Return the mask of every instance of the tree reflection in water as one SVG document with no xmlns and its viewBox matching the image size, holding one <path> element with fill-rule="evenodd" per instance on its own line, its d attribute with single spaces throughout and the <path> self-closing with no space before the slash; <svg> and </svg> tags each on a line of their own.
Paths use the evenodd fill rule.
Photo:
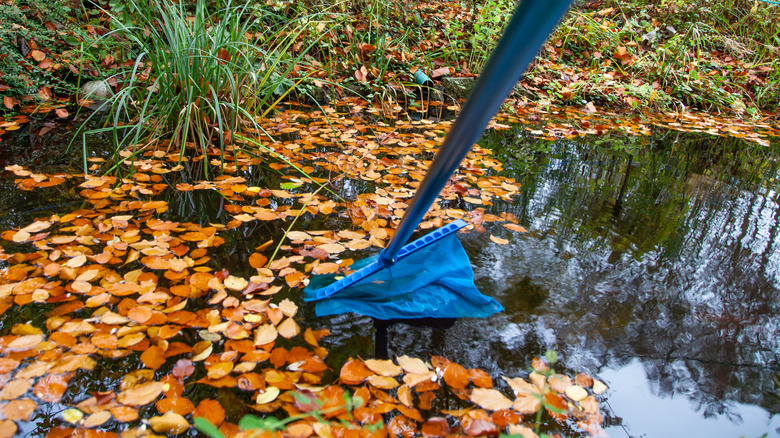
<svg viewBox="0 0 780 438">
<path fill-rule="evenodd" d="M 507 136 L 489 138 L 498 159 L 508 163 L 505 172 L 523 182 L 524 192 L 514 203 L 494 206 L 492 213 L 505 211 L 515 214 L 530 233 L 502 246 L 491 244 L 487 234 L 470 233 L 461 237 L 471 257 L 480 290 L 502 302 L 507 312 L 488 320 L 461 321 L 437 342 L 413 329 L 398 328 L 391 335 L 391 354 L 443 354 L 463 364 L 513 376 L 529 365 L 530 358 L 552 347 L 561 353 L 567 367 L 596 374 L 621 367 L 638 358 L 656 396 L 685 396 L 695 404 L 698 415 L 740 422 L 735 403 L 758 405 L 769 414 L 780 412 L 780 314 L 780 255 L 778 238 L 780 215 L 773 178 L 777 178 L 778 165 L 769 152 L 732 139 L 669 132 L 653 137 L 605 138 L 595 147 L 592 140 L 551 144 L 552 151 L 518 157 L 515 150 L 536 141 L 520 136 L 507 146 Z M 501 226 L 488 224 L 488 230 L 501 237 L 511 237 Z"/>
</svg>

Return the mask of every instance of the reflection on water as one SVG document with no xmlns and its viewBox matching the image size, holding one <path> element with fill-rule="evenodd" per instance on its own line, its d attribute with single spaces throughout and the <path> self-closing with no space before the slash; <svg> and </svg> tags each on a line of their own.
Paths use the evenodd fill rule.
<svg viewBox="0 0 780 438">
<path fill-rule="evenodd" d="M 613 387 L 614 397 L 608 397 L 612 436 L 662 437 L 688 434 L 726 437 L 780 435 L 780 333 L 779 206 L 773 180 L 777 175 L 778 163 L 735 140 L 670 133 L 654 138 L 612 139 L 600 144 L 553 143 L 551 152 L 518 159 L 507 152 L 526 140 L 521 138 L 506 148 L 494 137 L 496 157 L 509 160 L 507 172 L 523 182 L 524 192 L 513 204 L 495 205 L 495 210 L 513 212 L 531 232 L 519 238 L 495 224 L 487 230 L 512 242 L 504 247 L 490 243 L 487 233 L 461 236 L 473 263 L 479 289 L 501 301 L 507 312 L 489 319 L 460 321 L 443 335 L 433 336 L 429 331 L 398 326 L 391 330 L 390 354 L 442 354 L 467 366 L 481 367 L 497 374 L 517 375 L 538 355 L 551 348 L 562 354 L 566 368 L 602 376 Z M 346 316 L 330 321 L 345 330 L 333 339 L 335 349 L 356 330 L 370 331 L 370 322 Z"/>
</svg>

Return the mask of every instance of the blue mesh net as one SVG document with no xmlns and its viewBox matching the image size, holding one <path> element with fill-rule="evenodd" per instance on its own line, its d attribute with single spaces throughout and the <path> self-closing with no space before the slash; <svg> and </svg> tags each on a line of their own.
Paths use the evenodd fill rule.
<svg viewBox="0 0 780 438">
<path fill-rule="evenodd" d="M 502 306 L 495 300 L 480 293 L 474 284 L 473 272 L 467 255 L 456 235 L 452 233 L 430 245 L 415 251 L 392 266 L 384 268 L 360 281 L 316 303 L 316 315 L 321 316 L 353 312 L 383 320 L 396 319 L 482 317 L 486 317 L 503 310 Z M 314 299 L 314 291 L 334 281 L 334 277 L 329 275 L 312 276 L 311 282 L 304 292 L 304 296 L 307 301 Z M 354 263 L 352 268 L 357 270 L 377 260 L 378 255 Z"/>
</svg>

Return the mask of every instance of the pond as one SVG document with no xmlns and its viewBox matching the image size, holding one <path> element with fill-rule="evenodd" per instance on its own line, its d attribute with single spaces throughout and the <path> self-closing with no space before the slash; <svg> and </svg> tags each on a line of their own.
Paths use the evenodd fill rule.
<svg viewBox="0 0 780 438">
<path fill-rule="evenodd" d="M 523 190 L 514 203 L 497 205 L 492 213 L 512 212 L 530 233 L 512 238 L 507 246 L 493 245 L 486 234 L 469 233 L 460 237 L 470 255 L 479 289 L 503 304 L 506 312 L 484 320 L 461 320 L 445 332 L 396 324 L 389 331 L 389 354 L 443 355 L 462 364 L 509 376 L 527 368 L 532 358 L 556 349 L 567 369 L 598 375 L 608 383 L 609 436 L 670 436 L 755 437 L 780 435 L 780 252 L 777 191 L 778 161 L 769 150 L 755 152 L 755 147 L 736 139 L 655 129 L 650 137 L 612 136 L 546 143 L 545 151 L 517 157 L 511 152 L 540 142 L 516 131 L 491 133 L 488 139 L 497 157 L 507 164 L 504 173 L 517 176 Z M 328 346 L 333 353 L 373 355 L 371 320 L 344 316 L 326 320 L 335 333 Z"/>
<path fill-rule="evenodd" d="M 472 231 L 458 235 L 469 254 L 479 290 L 501 302 L 506 311 L 486 319 L 461 319 L 445 330 L 394 324 L 388 330 L 387 351 L 391 357 L 440 355 L 469 368 L 481 368 L 494 377 L 526 374 L 533 358 L 555 349 L 560 359 L 556 368 L 571 374 L 583 372 L 605 381 L 609 387 L 602 408 L 606 414 L 605 429 L 610 436 L 672 436 L 755 437 L 780 435 L 780 261 L 777 141 L 766 147 L 732 137 L 654 128 L 639 136 L 615 131 L 555 140 L 538 139 L 545 125 L 533 116 L 510 129 L 490 130 L 479 144 L 504 166 L 494 174 L 515 178 L 522 187 L 511 202 L 495 201 L 485 212 L 515 216 L 528 233 L 518 234 L 486 222 L 486 233 Z M 296 318 L 304 326 L 331 329 L 320 344 L 329 351 L 326 363 L 335 371 L 350 357 L 371 358 L 375 353 L 375 331 L 371 319 L 350 314 L 317 319 L 312 306 L 300 303 L 300 292 L 285 288 L 278 294 L 300 304 Z M 19 229 L 38 219 L 87 207 L 73 181 L 30 191 L 17 190 L 13 175 L 2 181 L 0 229 Z M 162 219 L 210 225 L 232 222 L 241 209 L 231 211 L 225 189 L 176 192 L 160 190 L 136 175 L 127 192 L 159 195 L 169 203 Z M 218 228 L 226 243 L 212 251 L 205 265 L 248 277 L 253 273 L 246 260 L 257 250 L 270 257 L 269 238 L 277 242 L 284 230 L 265 221 Z M 4 165 L 21 164 L 44 173 L 75 172 L 69 160 L 54 159 L 39 131 L 53 126 L 34 125 L 5 142 Z M 136 357 L 124 363 L 96 357 L 100 378 L 78 372 L 62 400 L 75 404 L 94 391 L 110 391 L 127 373 L 145 367 Z M 293 197 L 300 181 L 251 163 L 236 173 L 259 187 L 289 187 Z M 32 421 L 20 423 L 20 433 L 41 437 L 62 420 L 53 420 L 65 405 L 42 403 Z M 0 335 L 8 335 L 17 323 L 44 326 L 49 306 L 6 315 L 0 321 Z M 340 195 L 350 198 L 375 190 L 375 182 L 345 177 L 334 185 Z M 342 218 L 317 217 L 299 222 L 295 230 L 334 230 L 348 226 Z M 339 139 L 348 144 L 365 142 L 366 128 L 353 121 Z M 295 202 L 283 197 L 266 201 L 288 224 L 295 222 L 293 215 L 283 216 Z M 332 128 L 296 113 L 297 121 L 309 132 L 326 132 Z M 150 181 L 176 187 L 185 176 L 161 173 Z M 320 149 L 289 142 L 287 151 L 304 150 L 315 161 Z M 427 139 L 442 135 L 441 126 L 414 128 Z M 221 389 L 218 394 L 244 412 L 245 401 Z M 195 403 L 210 396 L 208 390 L 187 388 L 186 393 Z M 443 202 L 446 208 L 468 210 L 474 207 L 459 199 Z M 288 120 L 275 126 L 293 140 L 296 126 Z M 344 252 L 346 256 L 365 257 L 377 248 Z M 388 129 L 373 134 L 388 139 L 395 131 Z M 507 245 L 495 244 L 490 235 L 509 240 Z M 51 138 L 67 141 L 67 132 Z M 181 334 L 189 344 L 199 339 Z M 171 360 L 157 374 L 172 367 Z M 74 312 L 87 318 L 86 309 Z"/>
</svg>

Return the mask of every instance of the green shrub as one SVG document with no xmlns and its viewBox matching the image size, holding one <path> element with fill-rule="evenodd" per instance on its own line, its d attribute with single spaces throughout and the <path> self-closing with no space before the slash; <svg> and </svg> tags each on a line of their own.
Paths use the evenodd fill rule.
<svg viewBox="0 0 780 438">
<path fill-rule="evenodd" d="M 294 25 L 266 28 L 264 11 L 250 6 L 228 6 L 212 14 L 207 12 L 205 0 L 198 0 L 192 12 L 186 12 L 181 3 L 172 4 L 163 0 L 156 0 L 146 4 L 130 2 L 127 10 L 134 12 L 133 26 L 120 19 L 113 21 L 116 28 L 112 33 L 128 40 L 137 52 L 132 68 L 122 74 L 120 90 L 111 98 L 107 126 L 87 133 L 110 132 L 116 152 L 130 147 L 134 156 L 143 149 L 152 147 L 178 150 L 182 157 L 191 145 L 204 155 L 216 144 L 224 154 L 224 147 L 235 133 L 247 128 L 258 129 L 256 117 L 264 114 L 294 87 L 293 69 L 307 49 L 298 50 L 299 55 L 292 55 L 291 48 L 302 30 Z"/>
</svg>

